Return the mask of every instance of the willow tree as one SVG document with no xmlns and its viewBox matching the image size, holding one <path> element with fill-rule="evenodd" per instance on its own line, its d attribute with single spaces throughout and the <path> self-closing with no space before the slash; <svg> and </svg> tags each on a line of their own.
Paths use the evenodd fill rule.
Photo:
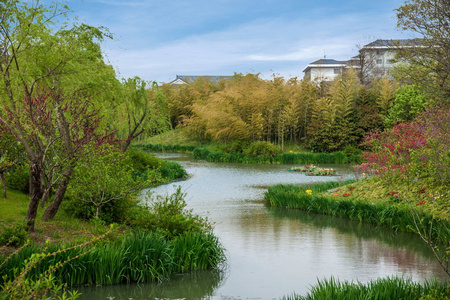
<svg viewBox="0 0 450 300">
<path fill-rule="evenodd" d="M 45 7 L 38 2 L 23 2 L 12 0 L 1 3 L 0 20 L 0 96 L 2 107 L 0 114 L 0 122 L 3 128 L 24 146 L 30 165 L 30 202 L 26 218 L 29 230 L 33 230 L 39 202 L 51 185 L 57 185 L 55 197 L 44 214 L 44 219 L 50 219 L 54 217 L 62 200 L 75 164 L 79 146 L 75 141 L 82 142 L 97 125 L 89 122 L 82 125 L 73 125 L 85 118 L 93 117 L 93 103 L 87 93 L 98 94 L 107 82 L 115 80 L 114 72 L 104 62 L 99 43 L 106 35 L 101 29 L 83 24 L 69 27 L 63 25 L 58 30 L 54 30 L 60 17 L 64 17 L 68 10 L 66 6 L 59 7 L 54 5 Z M 70 131 L 75 128 L 79 128 L 77 135 Z M 49 183 L 50 172 L 55 174 Z"/>
</svg>

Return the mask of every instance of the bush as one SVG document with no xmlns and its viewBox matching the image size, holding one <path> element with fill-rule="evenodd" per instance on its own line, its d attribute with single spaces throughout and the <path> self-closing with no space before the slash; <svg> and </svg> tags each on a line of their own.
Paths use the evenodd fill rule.
<svg viewBox="0 0 450 300">
<path fill-rule="evenodd" d="M 244 155 L 252 157 L 258 157 L 273 158 L 282 152 L 281 148 L 269 142 L 261 141 L 251 143 L 247 148 L 246 147 L 243 151 Z"/>
<path fill-rule="evenodd" d="M 6 178 L 6 183 L 8 188 L 22 192 L 26 194 L 29 194 L 29 183 L 30 177 L 29 166 L 27 165 L 20 165 L 13 168 L 11 168 L 8 172 Z"/>
<path fill-rule="evenodd" d="M 245 148 L 249 146 L 249 143 L 244 141 L 235 141 L 231 143 L 221 146 L 220 149 L 223 152 L 232 154 L 233 153 L 243 153 Z"/>
<path fill-rule="evenodd" d="M 153 155 L 151 154 L 135 148 L 130 148 L 127 152 L 128 157 L 129 157 L 134 170 L 141 172 L 144 172 L 149 169 L 156 169 L 160 167 L 161 165 L 161 160 Z"/>
<path fill-rule="evenodd" d="M 156 231 L 169 238 L 190 232 L 206 232 L 211 229 L 211 225 L 207 219 L 197 215 L 193 214 L 192 210 L 186 209 L 185 194 L 181 192 L 181 187 L 178 187 L 175 193 L 171 195 L 163 197 L 159 197 L 151 203 L 149 207 L 135 207 L 128 216 L 129 217 L 128 221 L 129 225 L 150 231 Z"/>
<path fill-rule="evenodd" d="M 187 173 L 185 169 L 182 167 L 180 163 L 173 161 L 163 161 L 160 168 L 159 167 L 159 171 L 162 177 L 166 180 L 183 179 L 187 177 Z"/>
<path fill-rule="evenodd" d="M 25 224 L 21 222 L 17 222 L 17 223 L 11 226 L 7 226 L 3 227 L 0 233 L 0 246 L 6 246 L 19 247 L 23 245 L 27 240 L 28 239 L 28 235 L 26 229 L 27 228 Z"/>
</svg>

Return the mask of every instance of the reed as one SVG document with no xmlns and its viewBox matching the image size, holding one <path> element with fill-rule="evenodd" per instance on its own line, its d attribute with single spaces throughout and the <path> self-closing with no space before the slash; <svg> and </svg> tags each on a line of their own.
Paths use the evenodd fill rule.
<svg viewBox="0 0 450 300">
<path fill-rule="evenodd" d="M 212 269 L 216 268 L 225 261 L 224 249 L 221 245 L 217 237 L 210 233 L 204 234 L 196 232 L 192 232 L 176 237 L 172 242 L 172 254 L 175 266 L 176 266 L 176 272 L 183 272 L 193 270 L 197 270 Z"/>
<path fill-rule="evenodd" d="M 39 278 L 39 274 L 53 266 L 58 265 L 62 262 L 66 262 L 55 271 L 55 276 L 59 283 L 66 283 L 70 286 L 85 284 L 97 284 L 106 285 L 135 282 L 162 281 L 169 278 L 175 272 L 180 272 L 190 270 L 208 269 L 217 268 L 225 259 L 224 250 L 218 239 L 210 233 L 195 232 L 180 236 L 172 240 L 168 240 L 159 234 L 151 233 L 134 233 L 115 243 L 102 243 L 90 246 L 90 250 L 84 247 L 73 247 L 69 245 L 50 245 L 46 247 L 33 245 L 25 247 L 16 254 L 8 259 L 1 257 L 0 262 L 5 261 L 0 270 L 0 286 L 6 278 L 13 279 L 17 274 L 17 270 L 22 268 L 32 255 L 55 253 L 48 256 L 27 272 L 30 278 Z"/>
<path fill-rule="evenodd" d="M 435 281 L 427 281 L 422 284 L 400 277 L 389 277 L 373 280 L 365 284 L 358 282 L 339 281 L 333 278 L 326 280 L 320 280 L 316 285 L 312 287 L 309 293 L 305 296 L 295 294 L 283 297 L 283 300 L 326 300 L 331 299 L 335 300 L 354 299 L 364 299 L 368 300 L 385 299 L 401 299 L 406 300 L 429 299 L 449 299 L 450 295 L 450 288 L 448 284 Z"/>
</svg>

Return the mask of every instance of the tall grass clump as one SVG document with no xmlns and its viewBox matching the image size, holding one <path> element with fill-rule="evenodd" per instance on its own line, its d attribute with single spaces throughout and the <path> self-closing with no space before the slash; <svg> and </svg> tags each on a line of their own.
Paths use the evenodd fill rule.
<svg viewBox="0 0 450 300">
<path fill-rule="evenodd" d="M 174 264 L 176 267 L 176 272 L 183 272 L 193 270 L 216 269 L 225 259 L 224 249 L 221 245 L 217 237 L 210 233 L 206 233 L 190 232 L 176 237 L 171 241 Z"/>
<path fill-rule="evenodd" d="M 372 300 L 391 299 L 413 300 L 422 299 L 450 299 L 450 287 L 445 283 L 441 283 L 437 281 L 428 281 L 422 284 L 412 281 L 412 280 L 399 277 L 388 277 L 373 280 L 365 284 L 358 282 L 342 282 L 333 278 L 319 281 L 316 285 L 312 287 L 309 293 L 305 296 L 295 294 L 290 296 L 286 296 L 281 299 L 286 300 L 326 300 L 331 299 L 335 300 L 360 299 Z"/>
<path fill-rule="evenodd" d="M 218 239 L 210 233 L 197 232 L 184 234 L 170 240 L 160 234 L 139 232 L 131 234 L 116 242 L 101 243 L 87 247 L 81 247 L 69 245 L 56 245 L 42 246 L 32 245 L 26 246 L 8 260 L 4 257 L 0 258 L 0 263 L 4 262 L 0 270 L 0 283 L 4 284 L 3 280 L 17 278 L 17 269 L 24 268 L 29 260 L 43 253 L 42 259 L 27 271 L 27 278 L 31 280 L 37 280 L 41 274 L 55 266 L 60 266 L 53 272 L 58 284 L 66 284 L 70 286 L 85 284 L 96 284 L 107 285 L 133 282 L 137 283 L 153 281 L 159 282 L 167 279 L 176 272 L 181 272 L 191 270 L 210 269 L 217 268 L 225 259 L 224 250 Z"/>
</svg>

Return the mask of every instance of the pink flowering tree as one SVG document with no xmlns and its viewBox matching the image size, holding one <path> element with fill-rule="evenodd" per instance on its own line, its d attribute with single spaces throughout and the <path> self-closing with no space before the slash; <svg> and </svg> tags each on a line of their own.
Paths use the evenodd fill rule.
<svg viewBox="0 0 450 300">
<path fill-rule="evenodd" d="M 450 249 L 450 230 L 449 226 L 450 214 L 450 192 L 448 188 L 450 184 L 450 107 L 441 107 L 429 109 L 411 122 L 399 124 L 381 133 L 371 133 L 367 135 L 363 144 L 368 151 L 364 153 L 363 162 L 359 167 L 363 171 L 376 175 L 387 185 L 392 185 L 399 188 L 394 194 L 410 205 L 416 231 L 431 248 L 444 270 L 450 275 L 449 269 Z M 419 210 L 415 209 L 420 206 L 432 219 L 425 219 Z"/>
</svg>

